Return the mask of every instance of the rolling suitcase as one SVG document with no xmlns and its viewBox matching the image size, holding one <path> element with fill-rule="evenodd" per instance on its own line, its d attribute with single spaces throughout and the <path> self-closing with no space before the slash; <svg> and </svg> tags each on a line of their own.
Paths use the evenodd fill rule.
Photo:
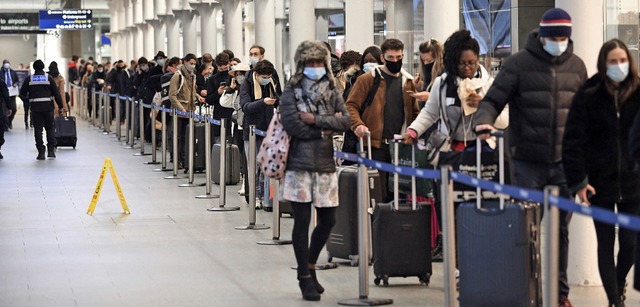
<svg viewBox="0 0 640 307">
<path fill-rule="evenodd" d="M 205 123 L 194 123 L 194 148 L 193 157 L 194 159 L 193 164 L 194 172 L 204 172 L 206 164 L 205 162 L 206 160 L 205 155 L 206 157 L 205 134 Z M 186 133 L 186 138 L 187 142 L 191 138 L 189 126 L 187 126 Z M 188 168 L 190 156 L 187 153 L 187 166 Z"/>
<path fill-rule="evenodd" d="M 56 147 L 64 146 L 76 148 L 77 139 L 76 118 L 73 116 L 60 116 L 55 119 L 55 131 Z"/>
<path fill-rule="evenodd" d="M 336 223 L 332 229 L 326 245 L 328 256 L 328 261 L 332 262 L 333 258 L 350 259 L 350 266 L 357 266 L 359 262 L 358 249 L 358 216 L 357 195 L 358 169 L 357 165 L 337 167 L 337 171 L 339 190 L 339 205 L 336 210 Z M 374 204 L 382 201 L 382 192 L 380 188 L 380 177 L 377 169 L 368 169 L 369 181 L 369 194 Z M 369 157 L 371 157 L 371 148 L 368 146 Z"/>
<path fill-rule="evenodd" d="M 240 182 L 240 155 L 238 145 L 227 143 L 226 162 L 226 174 L 225 183 L 228 185 L 234 185 Z M 220 182 L 220 144 L 214 144 L 212 151 L 212 179 L 214 183 L 219 184 Z"/>
<path fill-rule="evenodd" d="M 417 276 L 422 284 L 428 285 L 432 273 L 431 250 L 431 209 L 429 203 L 417 203 L 415 192 L 415 178 L 412 179 L 412 201 L 398 201 L 398 174 L 394 172 L 394 202 L 377 204 L 373 216 L 373 262 L 375 278 L 374 283 L 379 286 L 381 280 L 384 286 L 388 286 L 388 277 L 402 277 Z M 398 165 L 397 142 L 393 144 L 396 146 L 394 164 Z"/>
<path fill-rule="evenodd" d="M 479 198 L 474 202 L 461 203 L 456 212 L 456 228 L 458 247 L 458 266 L 460 274 L 459 280 L 460 292 L 459 299 L 461 306 L 511 306 L 530 307 L 542 305 L 541 289 L 540 244 L 540 208 L 539 204 L 518 201 L 505 203 L 505 200 L 483 200 Z M 500 182 L 504 177 L 504 141 L 498 133 L 500 161 Z M 481 143 L 479 140 L 476 145 L 479 153 L 481 150 Z M 476 170 L 481 169 L 480 161 L 478 161 Z"/>
</svg>

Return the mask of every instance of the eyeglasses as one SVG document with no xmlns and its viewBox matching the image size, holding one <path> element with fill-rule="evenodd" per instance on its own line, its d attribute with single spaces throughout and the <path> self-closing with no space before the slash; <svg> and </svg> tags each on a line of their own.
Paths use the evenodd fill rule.
<svg viewBox="0 0 640 307">
<path fill-rule="evenodd" d="M 473 61 L 475 62 L 459 62 L 458 65 L 460 68 L 467 67 L 472 68 L 477 66 L 478 65 L 478 61 Z"/>
</svg>

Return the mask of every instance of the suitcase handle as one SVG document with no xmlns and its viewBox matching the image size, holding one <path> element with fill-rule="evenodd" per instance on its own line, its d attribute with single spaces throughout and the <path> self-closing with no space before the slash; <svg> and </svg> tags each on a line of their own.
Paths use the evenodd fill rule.
<svg viewBox="0 0 640 307">
<path fill-rule="evenodd" d="M 370 160 L 372 159 L 371 140 L 371 135 L 370 131 L 366 131 L 365 134 L 367 138 L 367 142 L 368 158 Z M 359 138 L 360 144 L 359 142 L 361 152 L 364 151 L 364 138 L 362 137 Z"/>
<path fill-rule="evenodd" d="M 491 132 L 488 130 L 483 130 L 476 133 L 479 134 L 490 134 L 498 139 L 499 171 L 499 182 L 501 185 L 504 184 L 504 133 L 501 131 L 497 131 Z M 481 179 L 482 167 L 481 163 L 482 145 L 482 141 L 480 138 L 476 138 L 476 177 Z M 481 188 L 477 186 L 476 191 L 476 206 L 479 211 L 482 208 L 481 203 L 482 198 L 481 195 Z M 499 196 L 500 210 L 504 210 L 505 204 L 504 196 L 500 194 Z"/>
<path fill-rule="evenodd" d="M 393 163 L 395 166 L 399 166 L 399 145 L 403 140 L 403 136 L 396 134 L 393 141 L 394 151 Z M 394 206 L 396 211 L 400 210 L 399 209 L 399 174 L 396 172 L 394 172 Z M 411 176 L 412 198 L 412 209 L 413 211 L 417 210 L 416 180 L 415 176 Z M 412 145 L 412 156 L 411 167 L 415 166 L 415 147 L 416 146 Z"/>
</svg>

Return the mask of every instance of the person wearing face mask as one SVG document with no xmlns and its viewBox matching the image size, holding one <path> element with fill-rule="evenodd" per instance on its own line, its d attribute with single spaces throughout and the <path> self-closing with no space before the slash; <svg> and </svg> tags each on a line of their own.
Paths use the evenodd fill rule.
<svg viewBox="0 0 640 307">
<path fill-rule="evenodd" d="M 249 63 L 251 68 L 254 69 L 256 64 L 260 61 L 261 61 L 265 59 L 265 48 L 259 45 L 254 45 L 250 47 L 249 54 Z M 280 80 L 277 70 L 273 72 L 273 76 L 274 80 Z"/>
<path fill-rule="evenodd" d="M 207 84 L 207 80 L 211 77 L 211 73 L 212 67 L 210 63 L 203 62 L 197 69 L 196 80 L 196 93 L 201 97 L 206 98 L 208 93 L 206 88 Z"/>
<path fill-rule="evenodd" d="M 340 58 L 340 63 L 341 69 L 336 76 L 338 90 L 343 94 L 347 87 L 351 87 L 354 82 L 355 82 L 357 74 L 360 69 L 359 63 L 361 62 L 361 57 L 362 57 L 360 53 L 352 50 L 350 50 L 343 53 Z"/>
<path fill-rule="evenodd" d="M 272 63 L 267 60 L 262 60 L 257 63 L 252 70 L 248 71 L 245 75 L 245 79 L 240 89 L 240 105 L 244 115 L 243 124 L 243 137 L 245 149 L 246 154 L 249 160 L 249 126 L 254 125 L 258 130 L 266 131 L 276 109 L 279 104 L 278 98 L 282 92 L 279 81 L 275 76 L 275 69 Z M 256 181 L 256 207 L 260 209 L 262 208 L 261 200 L 264 195 L 264 177 L 261 172 L 257 168 Z M 262 137 L 256 135 L 256 148 L 259 148 L 262 142 Z M 248 177 L 250 176 L 245 176 L 245 186 L 249 188 Z"/>
<path fill-rule="evenodd" d="M 166 62 L 167 58 L 164 52 L 162 51 L 157 51 L 159 52 L 155 55 L 154 60 L 156 61 L 157 65 L 152 68 L 149 75 L 153 76 L 158 75 L 162 75 L 165 62 Z"/>
<path fill-rule="evenodd" d="M 290 201 L 293 209 L 294 223 L 292 234 L 293 248 L 297 263 L 297 280 L 304 300 L 318 301 L 324 290 L 317 278 L 315 265 L 336 221 L 336 211 L 338 204 L 338 179 L 335 167 L 332 134 L 345 132 L 350 126 L 350 118 L 331 71 L 331 59 L 328 51 L 320 41 L 304 41 L 298 46 L 294 58 L 296 65 L 296 70 L 283 92 L 280 107 L 282 124 L 290 139 L 290 150 L 285 173 L 280 192 L 284 200 Z M 317 223 L 309 241 L 309 226 L 314 206 Z M 341 191 L 348 193 L 353 191 Z"/>
<path fill-rule="evenodd" d="M 122 60 L 118 60 L 114 65 L 116 69 L 113 69 L 108 73 L 106 82 L 107 84 L 105 89 L 111 93 L 114 93 L 120 96 L 124 96 L 128 95 L 127 90 L 127 80 L 130 78 L 126 70 L 126 64 Z M 111 115 L 111 119 L 114 120 L 115 118 L 115 104 L 117 100 L 121 105 L 121 112 L 125 112 L 124 102 L 119 100 L 121 99 L 116 100 L 116 97 L 110 97 Z M 121 116 L 121 124 L 123 124 L 124 116 Z"/>
<path fill-rule="evenodd" d="M 244 149 L 243 130 L 242 123 L 244 119 L 244 114 L 240 106 L 240 88 L 245 82 L 245 75 L 250 69 L 248 64 L 240 63 L 229 68 L 229 73 L 232 78 L 230 85 L 220 98 L 220 104 L 222 108 L 228 108 L 232 110 L 231 121 L 233 124 L 233 143 L 237 145 L 239 150 L 241 161 L 240 170 L 242 175 L 246 178 L 247 172 L 247 165 L 246 154 Z M 239 191 L 240 194 L 245 196 L 245 200 L 248 202 L 248 193 L 244 193 L 245 189 L 244 180 Z"/>
<path fill-rule="evenodd" d="M 566 120 L 574 95 L 587 78 L 587 70 L 582 60 L 573 53 L 573 43 L 570 38 L 572 26 L 571 17 L 567 12 L 559 8 L 553 8 L 544 13 L 537 29 L 530 32 L 524 49 L 506 59 L 490 90 L 479 105 L 475 120 L 475 131 L 495 130 L 493 124 L 504 107 L 509 103 L 510 127 L 508 135 L 513 162 L 515 185 L 532 190 L 541 190 L 548 185 L 560 186 L 560 197 L 571 198 L 562 166 L 562 143 Z M 571 213 L 561 210 L 560 227 L 559 283 L 559 305 L 564 307 L 572 305 L 568 298 L 569 288 L 567 278 L 568 256 L 568 232 Z M 484 133 L 478 136 L 483 139 L 489 138 L 489 134 Z"/>
<path fill-rule="evenodd" d="M 54 118 L 60 116 L 67 116 L 66 112 L 70 110 L 68 106 L 68 102 L 66 98 L 65 84 L 65 80 L 63 76 L 59 73 L 57 62 L 52 61 L 47 69 L 49 69 L 48 73 L 54 80 L 59 90 L 60 95 L 62 99 L 63 109 L 58 108 L 56 104 L 54 104 L 54 114 L 53 112 Z"/>
<path fill-rule="evenodd" d="M 212 117 L 217 120 L 223 118 L 227 119 L 228 124 L 229 123 L 234 109 L 224 108 L 220 106 L 220 98 L 229 88 L 231 84 L 232 78 L 229 74 L 230 64 L 230 58 L 228 53 L 222 52 L 215 57 L 215 61 L 218 72 L 213 76 L 207 80 L 207 93 L 206 102 L 208 106 L 213 107 L 213 113 Z M 217 144 L 220 136 L 220 129 L 214 129 L 212 133 Z M 231 129 L 227 129 L 227 140 L 231 140 Z"/>
<path fill-rule="evenodd" d="M 422 105 L 428 100 L 431 88 L 436 78 L 444 72 L 443 57 L 443 51 L 442 47 L 438 41 L 434 39 L 431 39 L 419 45 L 420 57 L 420 62 L 421 72 L 416 75 L 416 83 L 417 87 L 420 91 L 412 95 L 420 101 Z"/>
<path fill-rule="evenodd" d="M 410 96 L 409 92 L 415 92 L 415 86 L 412 75 L 405 71 L 402 66 L 404 44 L 399 39 L 387 39 L 381 46 L 381 54 L 380 59 L 385 65 L 377 67 L 359 77 L 353 86 L 346 102 L 346 106 L 350 114 L 351 122 L 351 129 L 357 137 L 361 138 L 365 136 L 366 131 L 371 131 L 372 158 L 378 161 L 391 163 L 390 146 L 395 134 L 404 134 L 405 130 L 417 116 L 419 112 L 417 100 Z M 380 172 L 383 202 L 390 202 L 393 194 L 388 192 L 388 172 Z M 383 77 L 379 79 L 379 85 L 369 106 L 365 108 L 364 103 L 374 85 L 376 74 Z"/>
<path fill-rule="evenodd" d="M 105 68 L 103 64 L 98 64 L 95 70 L 90 79 L 89 89 L 96 97 L 96 101 L 98 101 L 98 94 L 103 89 L 106 79 L 106 75 Z M 87 104 L 89 114 L 92 114 L 92 102 Z"/>
<path fill-rule="evenodd" d="M 19 80 L 16 71 L 12 69 L 8 59 L 3 60 L 3 65 L 0 69 L 0 82 L 4 82 L 7 86 L 9 90 L 10 99 L 8 103 L 9 110 L 11 110 L 11 115 L 8 116 L 5 126 L 1 127 L 0 128 L 6 130 L 13 129 L 12 122 L 15 116 L 17 109 L 16 98 L 18 94 L 18 89 L 17 85 Z M 27 122 L 25 118 L 25 127 L 27 127 Z"/>
<path fill-rule="evenodd" d="M 620 40 L 614 39 L 604 43 L 599 52 L 597 64 L 598 71 L 581 87 L 574 97 L 565 127 L 562 150 L 563 164 L 568 186 L 572 192 L 576 193 L 583 203 L 612 211 L 636 215 L 640 214 L 640 177 L 634 170 L 635 162 L 629 151 L 629 136 L 631 128 L 640 108 L 640 82 L 637 65 L 627 46 Z M 614 245 L 616 237 L 616 226 L 594 220 L 598 246 L 598 266 L 602 282 L 609 301 L 609 306 L 624 306 L 626 278 L 634 261 L 636 242 L 636 232 L 620 227 L 618 231 L 619 254 L 614 255 Z"/>
<path fill-rule="evenodd" d="M 151 104 L 155 95 L 155 91 L 150 83 L 150 69 L 148 60 L 144 57 L 138 58 L 138 69 L 133 78 L 133 94 L 136 100 L 141 100 L 146 104 Z M 151 142 L 151 130 L 150 117 L 151 109 L 147 108 L 143 108 L 144 118 L 144 138 L 145 142 Z M 135 116 L 136 122 L 139 122 L 139 116 Z M 136 105 L 136 109 L 140 106 Z M 139 131 L 138 127 L 135 131 Z"/>
<path fill-rule="evenodd" d="M 188 53 L 183 59 L 183 63 L 177 72 L 171 76 L 168 94 L 169 99 L 172 108 L 182 112 L 190 112 L 195 110 L 196 93 L 195 92 L 195 66 L 197 59 L 194 54 Z M 183 169 L 186 164 L 185 140 L 186 134 L 186 129 L 189 122 L 188 118 L 184 116 L 178 115 L 178 152 L 179 154 L 178 161 Z"/>
</svg>

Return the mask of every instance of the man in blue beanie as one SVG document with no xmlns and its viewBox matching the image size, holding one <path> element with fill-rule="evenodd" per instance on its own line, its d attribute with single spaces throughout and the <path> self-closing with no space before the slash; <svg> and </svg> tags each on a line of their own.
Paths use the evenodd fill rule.
<svg viewBox="0 0 640 307">
<path fill-rule="evenodd" d="M 507 59 L 487 94 L 479 105 L 475 121 L 476 131 L 495 130 L 492 124 L 508 102 L 509 104 L 510 125 L 509 130 L 510 146 L 515 174 L 514 179 L 517 186 L 533 190 L 542 190 L 545 186 L 552 185 L 560 187 L 560 197 L 571 198 L 571 193 L 567 185 L 562 165 L 562 140 L 567 117 L 574 95 L 588 76 L 586 68 L 582 60 L 573 53 L 573 43 L 571 39 L 572 22 L 569 13 L 559 8 L 554 8 L 547 11 L 542 17 L 538 29 L 530 32 L 525 48 Z M 568 231 L 571 212 L 561 211 L 560 225 L 559 270 L 559 306 L 566 307 L 572 305 L 568 298 L 569 288 L 567 277 L 568 255 Z M 480 138 L 488 138 L 489 134 L 480 134 Z"/>
</svg>

